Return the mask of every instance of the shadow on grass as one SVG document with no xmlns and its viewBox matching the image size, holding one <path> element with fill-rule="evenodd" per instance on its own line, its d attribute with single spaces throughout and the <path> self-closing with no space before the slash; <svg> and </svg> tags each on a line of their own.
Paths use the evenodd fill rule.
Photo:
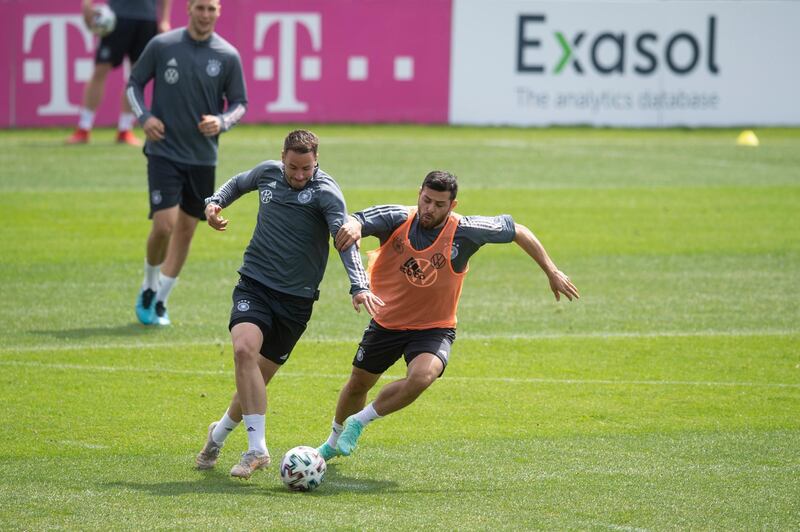
<svg viewBox="0 0 800 532">
<path fill-rule="evenodd" d="M 129 324 L 101 327 L 93 327 L 70 329 L 51 329 L 31 330 L 27 332 L 33 335 L 42 336 L 48 336 L 60 340 L 77 340 L 103 336 L 132 338 L 148 336 L 159 330 L 158 328 L 145 326 L 138 323 L 127 323 Z"/>
<path fill-rule="evenodd" d="M 226 471 L 219 470 L 201 471 L 202 479 L 156 483 L 128 482 L 120 481 L 102 484 L 106 487 L 135 490 L 149 493 L 156 496 L 171 496 L 187 494 L 205 494 L 257 495 L 262 496 L 266 493 L 277 495 L 309 496 L 315 497 L 336 495 L 340 493 L 355 494 L 359 493 L 394 492 L 398 484 L 393 481 L 358 479 L 339 474 L 336 470 L 336 464 L 331 464 L 328 468 L 323 484 L 318 490 L 307 493 L 292 493 L 284 485 L 264 487 L 254 475 L 255 482 L 242 481 L 231 478 Z M 277 474 L 276 470 L 271 468 L 264 474 Z"/>
</svg>

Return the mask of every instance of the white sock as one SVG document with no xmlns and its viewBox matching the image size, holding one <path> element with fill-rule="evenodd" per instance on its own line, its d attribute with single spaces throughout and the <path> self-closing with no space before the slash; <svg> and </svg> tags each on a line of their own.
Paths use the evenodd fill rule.
<svg viewBox="0 0 800 532">
<path fill-rule="evenodd" d="M 330 447 L 335 448 L 337 444 L 339 436 L 343 429 L 343 425 L 338 423 L 334 419 L 332 422 L 332 430 L 326 442 Z"/>
<path fill-rule="evenodd" d="M 378 415 L 374 408 L 372 401 L 366 407 L 356 414 L 355 413 L 355 418 L 364 426 L 368 425 L 373 420 L 381 418 L 383 416 Z"/>
<path fill-rule="evenodd" d="M 121 113 L 118 120 L 118 130 L 121 132 L 129 131 L 133 128 L 135 120 L 134 114 L 130 113 Z"/>
<path fill-rule="evenodd" d="M 156 296 L 156 301 L 161 301 L 166 308 L 166 303 L 170 293 L 174 287 L 178 279 L 177 277 L 169 277 L 159 272 L 159 283 L 158 290 Z"/>
<path fill-rule="evenodd" d="M 253 414 L 248 415 L 246 414 L 242 416 L 247 431 L 248 443 L 248 451 L 255 450 L 263 454 L 267 453 L 267 449 L 265 439 L 265 415 Z"/>
<path fill-rule="evenodd" d="M 212 432 L 211 438 L 218 444 L 221 445 L 230 434 L 240 423 L 235 421 L 230 418 L 227 411 L 226 412 L 217 424 Z"/>
<path fill-rule="evenodd" d="M 154 291 L 158 291 L 158 285 L 160 269 L 160 265 L 150 265 L 145 258 L 144 273 L 144 279 L 142 285 L 142 290 L 148 289 L 148 288 Z"/>
<path fill-rule="evenodd" d="M 85 130 L 92 130 L 95 114 L 95 112 L 85 108 L 81 107 L 79 111 L 79 117 L 78 128 Z"/>
</svg>

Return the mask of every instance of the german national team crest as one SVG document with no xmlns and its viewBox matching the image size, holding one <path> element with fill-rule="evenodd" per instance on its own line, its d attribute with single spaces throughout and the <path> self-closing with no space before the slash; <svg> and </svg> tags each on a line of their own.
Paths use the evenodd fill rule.
<svg viewBox="0 0 800 532">
<path fill-rule="evenodd" d="M 302 190 L 298 195 L 298 201 L 303 204 L 309 203 L 311 201 L 312 195 L 312 191 L 310 190 Z"/>
<path fill-rule="evenodd" d="M 458 248 L 454 243 L 451 247 L 451 251 L 450 256 L 451 261 L 453 260 L 458 256 L 459 252 Z"/>
<path fill-rule="evenodd" d="M 221 61 L 214 59 L 210 59 L 206 67 L 206 73 L 211 77 L 216 77 L 220 74 L 221 68 Z"/>
<path fill-rule="evenodd" d="M 154 205 L 159 205 L 162 201 L 162 196 L 160 192 L 160 190 L 153 190 L 151 193 L 151 203 Z"/>
<path fill-rule="evenodd" d="M 250 309 L 250 305 L 248 300 L 239 300 L 236 305 L 236 309 L 240 312 L 245 312 L 249 310 Z"/>
</svg>

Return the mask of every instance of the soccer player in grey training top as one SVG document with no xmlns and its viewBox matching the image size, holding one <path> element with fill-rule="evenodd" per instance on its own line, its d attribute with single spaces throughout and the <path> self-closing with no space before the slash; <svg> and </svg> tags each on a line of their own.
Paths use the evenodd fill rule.
<svg viewBox="0 0 800 532">
<path fill-rule="evenodd" d="M 207 199 L 205 213 L 210 226 L 223 232 L 229 222 L 220 216 L 220 211 L 247 192 L 258 190 L 259 212 L 252 238 L 244 253 L 239 282 L 232 293 L 233 305 L 229 324 L 234 352 L 236 391 L 225 413 L 219 421 L 210 424 L 206 444 L 196 458 L 198 469 L 209 469 L 215 466 L 226 437 L 243 419 L 247 429 L 248 449 L 231 471 L 232 476 L 247 479 L 256 470 L 269 465 L 270 459 L 265 439 L 266 385 L 289 356 L 306 327 L 327 263 L 330 235 L 335 235 L 347 220 L 346 206 L 341 190 L 333 179 L 319 168 L 317 160 L 318 142 L 317 136 L 307 130 L 295 130 L 286 137 L 280 161 L 265 161 L 251 170 L 234 176 Z M 340 248 L 339 254 L 350 280 L 353 307 L 359 312 L 362 304 L 371 316 L 383 303 L 371 293 L 357 246 L 352 245 Z"/>
<path fill-rule="evenodd" d="M 142 125 L 147 138 L 144 150 L 148 160 L 148 175 L 151 227 L 147 242 L 144 278 L 136 304 L 136 315 L 143 324 L 170 325 L 170 320 L 166 310 L 167 299 L 186 260 L 198 220 L 205 218 L 204 201 L 214 190 L 218 137 L 220 133 L 230 130 L 245 113 L 247 99 L 240 57 L 236 49 L 213 31 L 221 10 L 220 0 L 188 0 L 189 21 L 187 27 L 156 36 L 150 41 L 130 75 L 127 92 L 133 111 Z M 152 109 L 145 108 L 144 87 L 152 79 L 154 83 Z"/>
</svg>

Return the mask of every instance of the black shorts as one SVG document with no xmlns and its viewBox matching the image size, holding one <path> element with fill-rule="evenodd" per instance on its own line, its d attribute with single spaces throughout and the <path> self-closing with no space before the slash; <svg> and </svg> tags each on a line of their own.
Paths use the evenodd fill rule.
<svg viewBox="0 0 800 532">
<path fill-rule="evenodd" d="M 150 202 L 150 213 L 148 217 L 152 218 L 154 212 L 180 205 L 181 210 L 192 216 L 201 220 L 205 220 L 205 207 L 204 200 L 213 194 L 215 179 L 215 166 L 208 166 L 190 165 L 173 161 L 160 156 L 148 155 L 148 178 Z"/>
<path fill-rule="evenodd" d="M 114 69 L 122 64 L 124 57 L 128 56 L 132 65 L 136 62 L 147 44 L 157 33 L 157 23 L 153 21 L 118 18 L 115 28 L 112 32 L 101 39 L 95 55 L 95 63 L 110 63 Z"/>
<path fill-rule="evenodd" d="M 246 276 L 241 276 L 239 281 L 232 294 L 233 304 L 229 326 L 229 330 L 239 323 L 252 323 L 260 328 L 264 337 L 260 352 L 262 356 L 280 365 L 286 362 L 295 345 L 304 332 L 311 316 L 314 300 L 287 294 L 273 290 Z"/>
<path fill-rule="evenodd" d="M 454 328 L 436 328 L 421 330 L 392 330 L 384 328 L 372 319 L 365 331 L 353 361 L 354 366 L 374 374 L 381 374 L 391 367 L 403 354 L 407 365 L 418 355 L 424 353 L 430 353 L 438 357 L 444 363 L 443 374 L 446 367 L 451 349 L 457 335 Z"/>
</svg>

